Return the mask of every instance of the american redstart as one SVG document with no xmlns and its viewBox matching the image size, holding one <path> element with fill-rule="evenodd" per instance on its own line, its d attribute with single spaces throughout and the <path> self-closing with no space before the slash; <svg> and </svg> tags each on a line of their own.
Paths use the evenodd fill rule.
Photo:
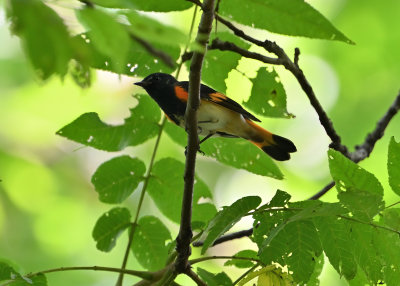
<svg viewBox="0 0 400 286">
<path fill-rule="evenodd" d="M 231 137 L 232 138 L 240 137 L 248 140 L 276 160 L 282 161 L 290 159 L 290 153 L 295 152 L 297 147 L 288 139 L 271 133 L 258 125 L 254 121 L 261 122 L 256 117 L 247 111 L 239 104 L 225 95 L 207 86 L 202 84 L 200 90 L 200 96 L 201 100 L 197 115 L 198 119 L 198 123 L 199 135 L 206 136 L 199 142 L 201 143 L 213 136 Z M 154 73 L 143 79 L 143 81 L 135 83 L 145 89 L 150 96 L 154 99 L 164 112 L 168 118 L 178 126 L 185 128 L 184 116 L 188 98 L 188 93 L 189 81 L 177 81 L 173 76 L 163 73 Z"/>
</svg>

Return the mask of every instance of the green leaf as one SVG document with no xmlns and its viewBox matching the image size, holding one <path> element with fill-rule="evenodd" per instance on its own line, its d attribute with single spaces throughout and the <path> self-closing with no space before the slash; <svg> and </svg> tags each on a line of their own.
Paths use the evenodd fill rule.
<svg viewBox="0 0 400 286">
<path fill-rule="evenodd" d="M 161 12 L 180 11 L 185 10 L 191 7 L 193 4 L 188 1 L 174 0 L 163 1 L 155 0 L 145 0 L 147 1 L 139 0 L 130 0 L 135 6 L 138 10 L 147 11 Z"/>
<path fill-rule="evenodd" d="M 92 182 L 95 187 L 96 192 L 98 192 L 100 201 L 107 203 L 114 204 L 123 202 L 128 197 L 132 194 L 142 180 L 146 169 L 144 164 L 141 160 L 124 155 L 125 156 L 116 157 L 100 165 L 92 177 Z"/>
<path fill-rule="evenodd" d="M 259 250 L 259 256 L 262 262 L 267 265 L 273 262 L 277 262 L 283 265 L 287 265 L 289 270 L 293 272 L 292 276 L 295 281 L 299 283 L 306 283 L 310 278 L 313 273 L 316 266 L 316 257 L 318 257 L 322 254 L 322 250 L 317 231 L 313 223 L 307 220 L 286 224 L 268 244 L 263 243 L 263 245 Z"/>
<path fill-rule="evenodd" d="M 389 183 L 393 191 L 398 195 L 400 195 L 400 144 L 395 141 L 394 137 L 392 137 L 390 143 L 389 142 L 388 157 L 388 163 L 387 161 L 389 179 Z"/>
<path fill-rule="evenodd" d="M 116 244 L 116 240 L 124 230 L 130 226 L 130 222 L 131 216 L 129 210 L 126 208 L 122 208 L 118 207 L 112 209 L 101 216 L 97 221 L 92 233 L 93 239 L 97 242 L 96 247 L 101 251 L 108 252 L 112 250 Z"/>
<path fill-rule="evenodd" d="M 334 217 L 317 217 L 313 219 L 314 223 L 318 230 L 321 243 L 323 247 L 324 251 L 330 262 L 339 274 L 344 276 L 348 281 L 355 277 L 357 270 L 357 265 L 353 256 L 353 246 L 352 241 L 349 240 L 350 234 L 349 229 L 347 226 L 347 221 Z"/>
<path fill-rule="evenodd" d="M 228 1 L 220 1 L 219 13 L 227 18 L 243 24 L 257 28 L 268 30 L 275 33 L 293 36 L 299 36 L 322 39 L 342 41 L 349 44 L 354 43 L 334 27 L 324 16 L 303 0 L 249 0 L 244 2 L 240 0 L 232 0 Z"/>
<path fill-rule="evenodd" d="M 391 208 L 389 209 L 385 209 L 382 213 L 381 218 L 380 216 L 380 221 L 387 226 L 395 230 L 400 231 L 400 209 L 398 208 Z"/>
<path fill-rule="evenodd" d="M 244 106 L 248 108 L 257 114 L 268 117 L 280 117 L 289 118 L 294 116 L 289 114 L 286 107 L 286 93 L 284 88 L 275 69 L 272 69 L 272 71 L 268 71 L 265 67 L 261 67 L 257 72 L 256 78 L 251 79 L 253 86 L 252 85 L 251 95 L 248 101 L 244 102 Z"/>
<path fill-rule="evenodd" d="M 161 212 L 168 218 L 176 223 L 180 223 L 183 191 L 184 183 L 183 179 L 184 169 L 184 164 L 172 158 L 165 158 L 156 162 L 153 167 L 147 190 L 150 195 Z M 214 205 L 210 203 L 203 203 L 199 202 L 202 198 L 209 199 L 213 198 L 211 192 L 205 183 L 201 179 L 196 176 L 193 199 L 193 211 L 192 223 L 197 222 L 201 222 L 203 226 L 215 215 L 216 209 Z"/>
<path fill-rule="evenodd" d="M 395 286 L 399 284 L 400 278 L 400 256 L 396 254 L 400 253 L 400 248 L 399 235 L 395 233 L 390 232 L 383 230 L 374 229 L 373 235 L 374 247 L 378 250 L 376 251 L 380 258 L 383 263 L 383 270 L 385 284 L 389 286 Z"/>
<path fill-rule="evenodd" d="M 12 267 L 4 262 L 0 261 L 0 281 L 9 280 L 13 279 L 17 276 L 19 275 Z"/>
<path fill-rule="evenodd" d="M 296 214 L 289 219 L 290 222 L 307 219 L 310 218 L 322 216 L 335 216 L 343 214 L 348 213 L 348 210 L 345 208 L 339 203 L 328 203 L 317 201 L 313 201 L 313 203 Z"/>
<path fill-rule="evenodd" d="M 374 284 L 379 281 L 384 279 L 382 271 L 383 266 L 380 258 L 378 255 L 380 250 L 376 248 L 374 241 L 374 235 L 375 229 L 368 225 L 361 224 L 357 223 L 353 223 L 349 225 L 351 226 L 349 239 L 353 241 L 353 251 L 355 260 L 364 272 L 369 280 Z M 393 255 L 393 252 L 390 253 Z"/>
<path fill-rule="evenodd" d="M 349 210 L 353 212 L 354 216 L 363 220 L 370 220 L 384 207 L 383 198 L 383 188 L 375 176 L 360 167 L 337 151 L 331 149 L 328 151 L 330 172 L 333 178 L 336 183 L 336 187 L 338 191 L 338 197 L 341 203 L 346 206 Z"/>
<path fill-rule="evenodd" d="M 221 272 L 217 274 L 214 274 L 206 270 L 199 267 L 198 267 L 196 272 L 205 283 L 209 286 L 230 286 L 232 285 L 232 281 L 227 275 L 225 272 Z"/>
<path fill-rule="evenodd" d="M 317 259 L 316 257 L 316 264 L 313 272 L 308 282 L 307 281 L 307 286 L 319 286 L 320 284 L 320 283 L 319 279 L 318 279 L 322 272 L 324 264 L 324 255 L 320 255 Z"/>
<path fill-rule="evenodd" d="M 133 242 L 131 248 L 136 258 L 143 267 L 151 271 L 159 270 L 165 266 L 165 263 L 168 256 L 168 249 L 167 244 L 171 239 L 171 234 L 164 224 L 157 218 L 153 216 L 144 216 L 139 221 L 134 234 Z"/>
<path fill-rule="evenodd" d="M 144 77 L 148 75 L 152 72 L 158 72 L 171 73 L 174 69 L 168 66 L 162 61 L 155 58 L 153 54 L 151 54 L 140 44 L 135 40 L 131 40 L 129 43 L 129 48 L 125 64 L 122 68 L 117 65 L 113 62 L 111 57 L 101 52 L 97 45 L 94 45 L 92 40 L 92 33 L 89 32 L 78 35 L 73 38 L 75 44 L 79 49 L 80 53 L 76 53 L 74 57 L 77 61 L 94 68 L 132 76 L 140 76 Z M 156 43 L 153 43 L 152 46 L 157 49 L 164 52 L 171 57 L 173 61 L 176 61 L 180 55 L 180 48 Z"/>
<path fill-rule="evenodd" d="M 220 211 L 216 215 L 209 223 L 202 236 L 200 240 L 205 241 L 204 242 L 201 252 L 203 255 L 207 249 L 213 244 L 215 240 L 226 232 L 244 216 L 250 211 L 256 208 L 261 202 L 261 198 L 257 196 L 247 196 L 249 197 L 244 197 L 238 200 L 231 205 L 225 207 Z"/>
<path fill-rule="evenodd" d="M 128 146 L 136 146 L 152 138 L 158 133 L 159 127 L 158 123 L 161 117 L 161 114 L 158 107 L 150 97 L 145 95 L 136 96 L 139 102 L 137 106 L 131 110 L 131 116 L 125 119 L 124 125 L 109 125 L 100 120 L 98 114 L 94 113 L 85 113 L 69 124 L 60 129 L 57 134 L 79 143 L 101 150 L 110 151 L 119 151 Z"/>
<path fill-rule="evenodd" d="M 22 0 L 14 0 L 9 2 L 11 7 L 8 11 L 8 16 L 12 22 L 12 31 L 21 38 L 23 49 L 28 56 L 35 70 L 41 79 L 46 79 L 55 73 L 61 76 L 65 75 L 67 71 L 69 61 L 72 55 L 70 36 L 61 18 L 50 8 L 41 1 L 35 0 L 28 1 Z"/>
<path fill-rule="evenodd" d="M 14 286 L 47 286 L 47 280 L 44 274 L 38 274 L 32 277 L 26 277 L 20 276 L 14 280 L 11 284 L 9 284 L 7 285 Z"/>
<path fill-rule="evenodd" d="M 109 14 L 98 9 L 87 8 L 77 11 L 77 17 L 86 27 L 90 31 L 91 35 L 90 39 L 99 51 L 110 58 L 110 62 L 116 67 L 117 71 L 121 72 L 127 63 L 127 56 L 129 49 L 130 38 L 128 33 L 124 26 L 117 22 L 115 18 Z"/>
<path fill-rule="evenodd" d="M 74 60 L 71 63 L 69 73 L 74 81 L 79 87 L 84 88 L 88 88 L 91 86 L 92 80 L 92 76 L 90 68 Z"/>
<path fill-rule="evenodd" d="M 254 266 L 255 262 L 249 260 L 231 259 L 229 260 L 227 260 L 224 264 L 224 266 L 235 266 L 238 268 L 249 268 L 253 266 Z M 242 250 L 232 256 L 234 257 L 246 257 L 256 259 L 258 259 L 257 252 L 253 250 Z"/>
<path fill-rule="evenodd" d="M 204 59 L 202 70 L 202 79 L 205 83 L 209 85 L 219 92 L 226 93 L 227 87 L 225 81 L 228 77 L 229 73 L 235 68 L 236 68 L 241 58 L 239 54 L 230 52 L 215 50 L 208 50 Z M 216 34 L 212 33 L 211 38 L 219 38 L 220 40 L 227 41 L 234 43 L 238 46 L 246 50 L 250 48 L 250 44 L 247 43 L 230 33 L 226 32 L 221 32 Z M 189 69 L 190 64 L 189 60 L 186 64 Z"/>
<path fill-rule="evenodd" d="M 131 33 L 142 39 L 149 41 L 151 43 L 156 43 L 163 44 L 175 47 L 186 44 L 187 40 L 187 36 L 179 30 L 171 26 L 169 26 L 154 19 L 138 13 L 132 10 L 131 11 L 122 13 L 126 16 L 130 23 L 129 29 Z"/>
<path fill-rule="evenodd" d="M 206 155 L 216 159 L 218 161 L 225 164 L 239 169 L 243 169 L 258 175 L 266 176 L 278 179 L 283 179 L 283 175 L 277 166 L 269 156 L 246 140 L 239 138 L 212 138 L 201 144 L 201 149 Z M 166 125 L 164 130 L 173 141 L 182 146 L 186 146 L 187 139 L 187 135 L 183 129 L 169 122 Z"/>
<path fill-rule="evenodd" d="M 273 198 L 266 204 L 257 209 L 260 210 L 262 210 L 267 208 L 278 207 L 284 207 L 289 201 L 291 197 L 291 195 L 283 191 L 279 190 L 277 190 Z"/>
<path fill-rule="evenodd" d="M 97 5 L 108 8 L 135 8 L 131 0 L 91 0 L 91 2 Z"/>
</svg>

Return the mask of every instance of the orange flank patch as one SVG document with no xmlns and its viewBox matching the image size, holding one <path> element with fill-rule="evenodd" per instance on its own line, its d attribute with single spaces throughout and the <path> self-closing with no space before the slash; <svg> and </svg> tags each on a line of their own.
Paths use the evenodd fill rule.
<svg viewBox="0 0 400 286">
<path fill-rule="evenodd" d="M 188 92 L 183 88 L 179 86 L 175 86 L 175 94 L 181 101 L 186 102 L 187 102 L 188 98 Z"/>
<path fill-rule="evenodd" d="M 218 102 L 222 102 L 226 100 L 226 96 L 224 94 L 216 92 L 217 93 L 213 93 L 209 94 L 210 97 L 213 101 Z"/>
</svg>

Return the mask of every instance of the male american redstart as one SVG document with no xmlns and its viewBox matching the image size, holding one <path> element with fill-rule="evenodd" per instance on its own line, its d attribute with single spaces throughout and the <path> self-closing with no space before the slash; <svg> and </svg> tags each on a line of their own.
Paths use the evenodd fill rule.
<svg viewBox="0 0 400 286">
<path fill-rule="evenodd" d="M 282 161 L 290 159 L 290 153 L 295 152 L 297 147 L 289 140 L 283 137 L 273 134 L 259 126 L 254 121 L 261 122 L 256 117 L 247 111 L 239 104 L 233 100 L 209 87 L 202 84 L 200 90 L 200 96 L 201 100 L 197 115 L 198 119 L 198 123 L 199 135 L 206 136 L 199 142 L 201 143 L 213 136 L 231 137 L 232 138 L 240 137 L 248 140 L 276 160 Z M 154 99 L 164 112 L 169 119 L 179 126 L 185 128 L 184 117 L 188 96 L 189 81 L 178 82 L 172 75 L 161 73 L 154 73 L 143 79 L 143 81 L 135 83 L 145 89 L 150 96 Z"/>
</svg>

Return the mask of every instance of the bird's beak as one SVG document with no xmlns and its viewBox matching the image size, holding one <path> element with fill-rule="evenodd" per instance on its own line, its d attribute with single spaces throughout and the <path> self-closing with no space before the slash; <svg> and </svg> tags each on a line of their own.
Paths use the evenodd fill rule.
<svg viewBox="0 0 400 286">
<path fill-rule="evenodd" d="M 144 81 L 140 81 L 142 82 L 137 82 L 133 84 L 140 86 L 144 88 L 150 85 L 151 83 L 152 82 Z"/>
</svg>

